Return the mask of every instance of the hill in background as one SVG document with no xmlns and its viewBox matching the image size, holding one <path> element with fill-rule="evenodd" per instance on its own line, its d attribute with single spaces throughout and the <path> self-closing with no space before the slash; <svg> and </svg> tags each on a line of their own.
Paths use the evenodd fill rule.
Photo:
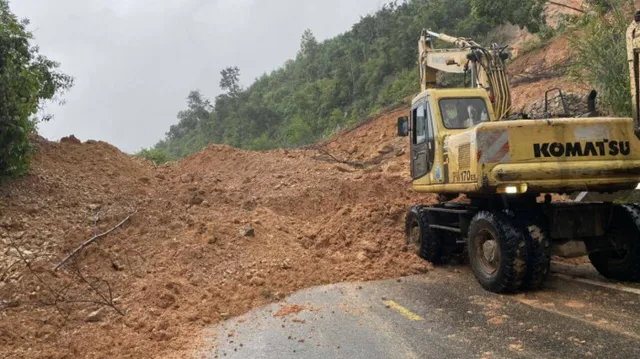
<svg viewBox="0 0 640 359">
<path fill-rule="evenodd" d="M 141 156 L 160 162 L 180 158 L 200 150 L 210 143 L 225 144 L 238 148 L 258 150 L 296 147 L 313 143 L 339 130 L 356 124 L 370 116 L 406 103 L 406 99 L 419 92 L 417 65 L 417 42 L 421 29 L 426 27 L 456 36 L 471 37 L 481 43 L 511 43 L 518 57 L 509 68 L 514 78 L 514 109 L 524 108 L 532 98 L 539 98 L 547 87 L 559 85 L 569 91 L 587 91 L 571 83 L 565 77 L 568 52 L 567 39 L 554 41 L 568 17 L 579 13 L 569 7 L 581 8 L 581 1 L 559 1 L 570 7 L 547 6 L 548 25 L 531 24 L 528 18 L 519 24 L 534 29 L 543 35 L 533 35 L 515 25 L 500 25 L 500 21 L 478 15 L 473 7 L 488 2 L 481 0 L 411 0 L 388 4 L 373 14 L 365 16 L 346 33 L 319 43 L 309 29 L 303 34 L 297 56 L 269 74 L 264 74 L 247 88 L 242 88 L 238 81 L 239 69 L 232 66 L 223 70 L 220 86 L 226 92 L 211 101 L 198 91 L 188 94 L 187 109 L 178 114 L 178 123 L 170 128 L 165 138 L 152 149 L 142 151 Z M 443 75 L 439 79 L 442 86 L 460 85 L 463 78 Z"/>
</svg>

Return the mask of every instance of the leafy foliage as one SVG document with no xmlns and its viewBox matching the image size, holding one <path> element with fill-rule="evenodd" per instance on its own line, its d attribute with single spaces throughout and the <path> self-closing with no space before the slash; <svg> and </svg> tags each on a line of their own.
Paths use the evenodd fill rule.
<svg viewBox="0 0 640 359">
<path fill-rule="evenodd" d="M 144 149 L 136 154 L 136 156 L 152 161 L 155 165 L 159 165 L 168 162 L 169 158 L 166 152 L 160 149 Z"/>
<path fill-rule="evenodd" d="M 617 116 L 631 116 L 631 98 L 629 72 L 626 50 L 626 30 L 632 19 L 634 4 L 633 0 L 598 0 L 594 10 L 588 13 L 578 20 L 575 31 L 579 35 L 570 37 L 571 44 L 576 53 L 573 59 L 570 75 L 575 79 L 583 82 L 595 88 L 599 93 L 599 97 L 603 107 Z"/>
<path fill-rule="evenodd" d="M 408 0 L 393 2 L 383 6 L 372 15 L 363 16 L 348 32 L 319 43 L 310 29 L 306 29 L 302 35 L 297 56 L 269 74 L 264 74 L 244 90 L 238 83 L 240 70 L 236 67 L 229 67 L 223 70 L 220 86 L 225 92 L 217 97 L 212 108 L 206 106 L 206 111 L 199 112 L 189 103 L 187 113 L 201 113 L 195 122 L 186 121 L 180 114 L 178 124 L 171 127 L 165 139 L 154 147 L 166 151 L 169 158 L 178 158 L 198 150 L 210 143 L 226 144 L 242 148 L 263 150 L 279 147 L 292 147 L 308 144 L 329 135 L 339 129 L 353 124 L 384 107 L 398 105 L 405 98 L 420 91 L 417 68 L 417 40 L 423 27 L 457 36 L 471 37 L 481 42 L 497 21 L 488 22 L 473 9 L 484 2 L 477 0 Z M 440 78 L 443 85 L 458 83 L 462 80 L 444 76 Z M 512 0 L 501 0 L 497 2 L 513 5 Z"/>
<path fill-rule="evenodd" d="M 31 46 L 32 34 L 26 30 L 27 20 L 20 21 L 10 11 L 7 0 L 0 0 L 0 99 L 0 166 L 0 178 L 5 178 L 23 175 L 28 169 L 31 147 L 28 135 L 35 131 L 38 119 L 34 117 L 40 108 L 43 100 L 53 99 L 61 91 L 69 89 L 72 85 L 72 78 L 56 71 L 58 64 L 39 54 L 37 47 Z M 40 120 L 49 120 L 48 116 Z"/>
<path fill-rule="evenodd" d="M 240 71 L 238 67 L 227 67 L 220 72 L 222 77 L 220 83 L 220 88 L 226 91 L 230 94 L 235 96 L 239 93 L 241 89 L 239 83 Z"/>
<path fill-rule="evenodd" d="M 545 0 L 472 0 L 472 4 L 475 14 L 493 25 L 499 25 L 507 22 L 527 29 L 534 34 L 538 32 L 545 26 L 544 5 L 548 2 Z"/>
</svg>

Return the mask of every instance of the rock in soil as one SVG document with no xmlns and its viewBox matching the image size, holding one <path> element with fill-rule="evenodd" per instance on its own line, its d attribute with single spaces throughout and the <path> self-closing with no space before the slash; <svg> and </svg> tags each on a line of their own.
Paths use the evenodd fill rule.
<svg viewBox="0 0 640 359">
<path fill-rule="evenodd" d="M 104 317 L 104 313 L 103 308 L 101 308 L 97 310 L 90 313 L 85 319 L 86 322 L 97 322 L 101 321 Z"/>
<path fill-rule="evenodd" d="M 240 234 L 245 237 L 251 237 L 255 236 L 255 231 L 253 227 L 249 225 L 245 225 L 240 231 Z"/>
</svg>

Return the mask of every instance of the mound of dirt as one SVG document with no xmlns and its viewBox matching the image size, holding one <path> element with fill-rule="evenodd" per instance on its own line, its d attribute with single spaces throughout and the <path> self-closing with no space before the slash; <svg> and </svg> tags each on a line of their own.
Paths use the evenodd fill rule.
<svg viewBox="0 0 640 359">
<path fill-rule="evenodd" d="M 360 127 L 320 150 L 249 152 L 222 146 L 211 146 L 185 160 L 160 167 L 126 155 L 106 143 L 67 140 L 56 143 L 39 140 L 31 174 L 3 188 L 0 203 L 0 340 L 2 357 L 180 357 L 200 341 L 197 334 L 203 327 L 277 299 L 303 287 L 343 281 L 380 279 L 426 272 L 431 266 L 406 250 L 403 236 L 406 207 L 417 202 L 429 203 L 433 198 L 412 194 L 407 174 L 408 160 L 395 136 L 395 112 Z M 130 221 L 86 248 L 55 272 L 51 268 L 88 238 L 108 230 L 133 213 Z M 341 164 L 327 157 L 327 150 L 349 161 L 367 162 L 364 166 Z M 348 143 L 358 143 L 359 149 L 352 151 Z"/>
</svg>

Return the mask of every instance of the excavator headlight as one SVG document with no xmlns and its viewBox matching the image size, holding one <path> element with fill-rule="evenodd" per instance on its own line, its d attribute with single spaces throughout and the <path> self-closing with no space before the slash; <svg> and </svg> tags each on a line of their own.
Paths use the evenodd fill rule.
<svg viewBox="0 0 640 359">
<path fill-rule="evenodd" d="M 521 194 L 527 192 L 528 188 L 527 184 L 523 183 L 523 184 L 510 185 L 506 185 L 498 187 L 497 189 L 497 193 L 504 194 Z"/>
</svg>

